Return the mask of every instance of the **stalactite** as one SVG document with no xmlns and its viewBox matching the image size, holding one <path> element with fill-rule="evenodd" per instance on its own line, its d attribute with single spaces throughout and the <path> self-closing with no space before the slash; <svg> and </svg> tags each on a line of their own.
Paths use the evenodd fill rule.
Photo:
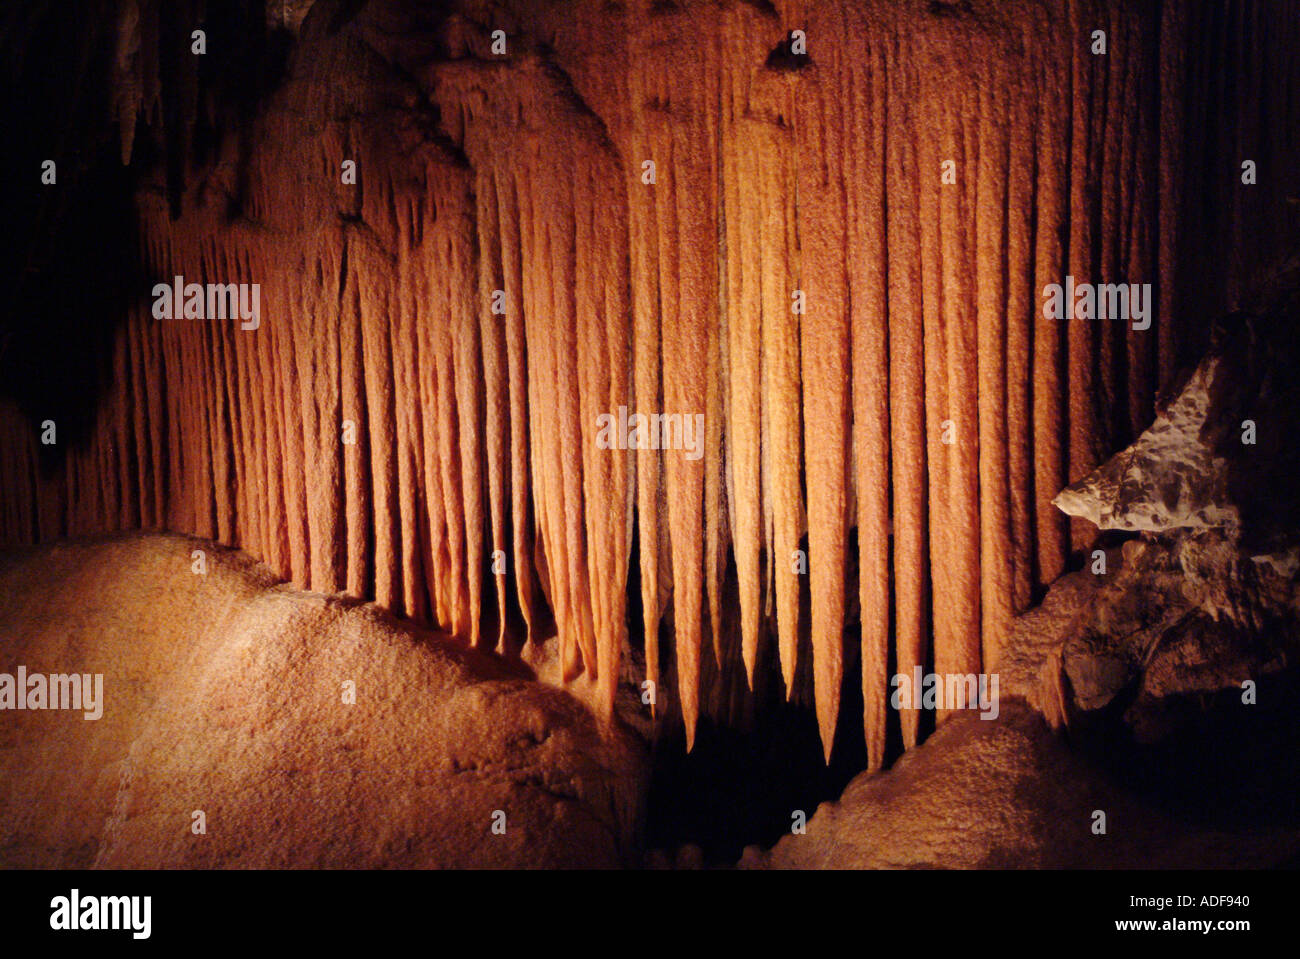
<svg viewBox="0 0 1300 959">
<path fill-rule="evenodd" d="M 861 678 L 864 706 L 864 729 L 870 769 L 882 767 L 886 747 L 889 644 L 891 632 L 890 599 L 890 413 L 888 293 L 889 253 L 881 239 L 887 235 L 886 164 L 885 138 L 887 89 L 883 79 L 885 61 L 880 42 L 863 38 L 869 52 L 866 64 L 850 62 L 842 91 L 850 103 L 859 103 L 847 133 L 847 182 L 859 185 L 848 193 L 848 248 L 851 262 L 863 264 L 863 269 L 849 272 L 848 302 L 851 306 L 853 450 L 858 548 Z"/>
<path fill-rule="evenodd" d="M 452 178 L 439 171 L 437 175 L 447 180 L 459 202 L 450 215 L 443 214 L 451 260 L 448 271 L 447 310 L 452 331 L 453 369 L 459 445 L 461 501 L 459 505 L 464 529 L 465 554 L 463 564 L 466 592 L 464 602 L 468 636 L 472 645 L 479 646 L 482 605 L 482 585 L 487 564 L 483 555 L 484 517 L 480 402 L 481 376 L 477 313 L 481 308 L 474 297 L 476 274 L 473 218 L 469 204 L 461 201 L 471 190 L 469 173 L 456 167 L 457 176 Z"/>
<path fill-rule="evenodd" d="M 762 547 L 764 540 L 763 523 L 768 501 L 762 478 L 761 400 L 762 396 L 762 324 L 758 238 L 761 224 L 760 193 L 742 186 L 758 182 L 755 152 L 745 147 L 747 100 L 744 73 L 724 61 L 721 115 L 723 197 L 726 246 L 726 308 L 728 379 L 726 387 L 729 493 L 733 553 L 737 569 L 743 663 L 748 684 L 753 689 L 763 607 Z M 729 23 L 728 40 L 741 49 L 748 44 L 745 20 Z"/>
<path fill-rule="evenodd" d="M 1077 41 L 1071 48 L 1072 63 L 1068 131 L 1068 198 L 1069 208 L 1066 271 L 1077 285 L 1099 283 L 1093 254 L 1099 183 L 1099 168 L 1105 141 L 1097 131 L 1097 116 L 1105 107 L 1103 80 L 1106 61 L 1092 54 L 1086 44 Z M 1067 477 L 1071 483 L 1087 475 L 1099 462 L 1092 445 L 1099 426 L 1096 416 L 1095 322 L 1066 322 Z M 1097 19 L 1092 0 L 1068 0 L 1071 34 L 1081 39 L 1089 35 Z M 1067 551 L 1081 552 L 1095 534 L 1093 525 L 1075 518 L 1071 521 Z"/>
<path fill-rule="evenodd" d="M 795 556 L 800 544 L 803 521 L 800 484 L 801 452 L 798 316 L 793 313 L 791 292 L 797 288 L 798 269 L 790 236 L 794 212 L 794 180 L 788 123 L 794 94 L 783 80 L 769 78 L 760 103 L 767 116 L 749 123 L 750 142 L 758 160 L 758 183 L 762 198 L 759 244 L 763 387 L 762 427 L 769 579 L 774 589 L 780 667 L 788 699 L 793 695 L 799 636 L 799 582 Z"/>
<path fill-rule="evenodd" d="M 1008 441 L 1009 402 L 1008 357 L 1010 339 L 1006 315 L 1007 277 L 1002 268 L 1008 225 L 1009 111 L 1005 97 L 1017 87 L 1013 52 L 1002 48 L 1000 57 L 983 60 L 985 67 L 978 84 L 978 148 L 969 182 L 974 182 L 974 274 L 976 287 L 978 414 L 978 561 L 982 621 L 980 630 L 982 661 L 987 672 L 996 672 L 999 642 L 1008 634 L 1013 613 L 1011 502 Z"/>
<path fill-rule="evenodd" d="M 635 409 L 652 411 L 660 408 L 660 354 L 657 231 L 655 227 L 657 194 L 645 181 L 651 168 L 645 168 L 646 161 L 655 164 L 649 125 L 650 95 L 646 87 L 649 78 L 638 70 L 630 70 L 629 80 L 632 120 L 631 169 L 625 174 L 629 214 L 629 254 L 632 303 L 632 356 Z M 662 488 L 659 457 L 656 450 L 639 449 L 635 452 L 637 529 L 639 546 L 639 571 L 647 681 L 656 692 L 661 680 L 659 628 L 663 605 L 660 570 L 662 525 L 659 521 Z M 641 40 L 634 32 L 629 34 L 629 61 L 639 62 Z M 652 712 L 659 711 L 657 691 L 651 698 Z"/>
<path fill-rule="evenodd" d="M 932 643 L 929 647 L 937 671 L 955 645 L 953 608 L 948 604 L 954 597 L 953 543 L 956 522 L 949 507 L 955 444 L 972 442 L 970 421 L 959 421 L 949 396 L 947 326 L 955 318 L 948 316 L 943 299 L 945 274 L 945 238 L 949 233 L 940 226 L 946 205 L 955 202 L 944 195 L 957 190 L 956 181 L 943 183 L 943 167 L 949 163 L 949 177 L 960 175 L 959 158 L 953 156 L 951 136 L 942 141 L 946 104 L 935 103 L 935 86 L 948 87 L 942 77 L 931 80 L 925 63 L 918 65 L 920 96 L 917 113 L 917 163 L 909 173 L 919 182 L 920 299 L 923 327 L 922 347 L 924 368 L 923 391 L 925 410 L 923 440 L 926 446 L 927 521 Z M 915 662 L 924 665 L 926 648 L 921 648 Z"/>
<path fill-rule="evenodd" d="M 814 601 L 810 610 L 815 700 L 824 753 L 829 763 L 842 687 L 845 560 L 847 541 L 851 405 L 850 306 L 846 262 L 848 206 L 840 109 L 842 84 L 847 80 L 842 49 L 831 47 L 824 51 L 797 99 L 793 123 L 798 136 L 796 145 L 801 285 L 806 301 L 799 323 L 803 420 L 806 448 L 809 584 Z M 828 14 L 808 21 L 809 29 L 820 35 L 842 35 L 844 24 Z"/>
<path fill-rule="evenodd" d="M 529 641 L 533 639 L 535 608 L 532 571 L 533 512 L 530 506 L 528 395 L 524 325 L 521 317 L 523 286 L 520 247 L 519 208 L 515 183 L 504 170 L 499 180 L 506 202 L 503 206 L 502 251 L 507 298 L 506 331 L 507 363 L 509 374 L 510 465 L 513 547 L 512 557 L 518 601 Z M 512 308 L 510 297 L 513 293 L 514 299 Z"/>
<path fill-rule="evenodd" d="M 485 458 L 493 556 L 507 554 L 507 475 L 510 411 L 505 337 L 499 327 L 508 308 L 505 302 L 494 308 L 493 303 L 499 289 L 505 297 L 503 242 L 501 237 L 502 219 L 498 196 L 495 164 L 475 167 L 476 216 L 479 276 L 476 312 L 479 318 L 483 366 Z M 497 601 L 498 630 L 495 644 L 498 651 L 505 652 L 507 614 L 506 569 L 493 563 L 492 569 Z"/>
<path fill-rule="evenodd" d="M 950 567 L 949 591 L 936 606 L 936 626 L 945 618 L 951 618 L 946 642 L 940 642 L 937 628 L 934 652 L 934 670 L 941 675 L 974 674 L 981 672 L 981 639 L 979 461 L 981 454 L 996 455 L 996 449 L 981 450 L 977 389 L 968 386 L 978 382 L 977 323 L 983 320 L 975 310 L 979 293 L 974 254 L 979 227 L 971 200 L 979 180 L 975 141 L 985 124 L 978 114 L 977 86 L 963 88 L 958 101 L 958 120 L 939 139 L 942 157 L 955 159 L 959 173 L 957 188 L 941 188 L 939 228 L 942 234 L 941 309 L 945 315 L 943 348 L 948 382 L 944 416 L 953 422 L 953 443 L 944 443 L 942 425 L 938 433 L 948 458 L 947 553 L 939 558 Z M 968 36 L 952 46 L 969 60 L 975 60 Z M 927 74 L 934 81 L 944 78 L 940 64 Z M 1000 139 L 1006 133 L 995 127 L 989 132 Z M 949 714 L 942 706 L 937 713 L 940 722 Z"/>
<path fill-rule="evenodd" d="M 1034 454 L 1033 391 L 1034 332 L 1041 309 L 1040 288 L 1035 286 L 1034 210 L 1036 193 L 1035 162 L 1041 109 L 1037 93 L 1038 67 L 1026 54 L 1032 24 L 1021 24 L 1007 41 L 1007 54 L 1015 60 L 1005 101 L 1010 137 L 1006 175 L 1005 263 L 1006 267 L 1005 374 L 1007 461 L 1007 488 L 1009 493 L 1008 548 L 1011 554 L 1010 610 L 1021 611 L 1031 606 L 1035 576 Z M 993 604 L 995 618 L 1005 611 Z M 996 618 L 988 627 L 996 632 L 999 628 Z"/>
<path fill-rule="evenodd" d="M 1066 520 L 1050 501 L 1066 483 L 1065 416 L 1069 383 L 1065 379 L 1065 332 L 1062 322 L 1046 316 L 1040 291 L 1061 281 L 1066 272 L 1066 252 L 1062 229 L 1070 210 L 1068 186 L 1070 146 L 1069 78 L 1050 61 L 1062 57 L 1071 64 L 1069 30 L 1057 42 L 1052 58 L 1040 59 L 1035 79 L 1041 100 L 1035 182 L 1033 336 L 1032 405 L 1035 521 L 1036 525 L 1036 581 L 1041 584 L 1053 581 L 1063 572 L 1068 551 Z M 1056 39 L 1054 24 L 1045 18 L 1034 26 Z"/>
</svg>

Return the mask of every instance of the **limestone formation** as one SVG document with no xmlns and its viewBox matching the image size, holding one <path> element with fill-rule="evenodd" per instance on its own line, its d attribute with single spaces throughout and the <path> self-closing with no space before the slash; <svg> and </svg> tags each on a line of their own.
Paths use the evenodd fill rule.
<svg viewBox="0 0 1300 959">
<path fill-rule="evenodd" d="M 1087 475 L 1150 418 L 1154 396 L 1201 334 L 1182 306 L 1226 307 L 1286 223 L 1276 183 L 1209 189 L 1206 178 L 1248 143 L 1262 170 L 1294 169 L 1293 141 L 1260 137 L 1259 102 L 1292 111 L 1297 15 L 1264 20 L 1261 4 L 1233 8 L 1226 24 L 1205 4 L 832 2 L 434 5 L 396 0 L 269 4 L 264 23 L 217 22 L 211 43 L 270 33 L 236 57 L 188 52 L 193 5 L 121 0 L 105 80 L 132 187 L 141 281 L 110 341 L 104 395 L 74 447 L 42 452 L 33 400 L 4 410 L 1 539 L 11 544 L 123 529 L 173 529 L 239 546 L 300 587 L 364 598 L 487 647 L 558 637 L 562 673 L 599 686 L 599 712 L 608 721 L 630 653 L 656 688 L 654 711 L 693 730 L 702 710 L 722 716 L 736 674 L 753 684 L 760 647 L 772 641 L 787 697 L 814 699 L 829 756 L 848 662 L 859 661 L 870 765 L 885 761 L 889 664 L 958 673 L 996 667 L 1011 620 L 1097 536 L 1083 516 L 1131 528 L 1230 522 L 1211 505 L 1222 473 L 1188 441 L 1202 407 L 1172 407 L 1135 455 L 1165 457 L 1166 485 L 1144 511 L 1098 512 L 1099 483 L 1128 489 L 1123 474 Z M 253 331 L 219 320 L 153 320 L 143 292 L 178 275 L 202 284 L 259 283 L 263 317 Z M 1040 292 L 1070 275 L 1080 282 L 1152 282 L 1158 296 L 1152 324 L 1052 319 Z M 704 452 L 600 450 L 597 418 L 617 411 L 705 416 Z M 1207 90 L 1226 69 L 1241 77 L 1241 111 L 1187 107 L 1184 92 Z M 1226 209 L 1236 246 L 1213 290 L 1197 268 Z M 1249 42 L 1200 47 L 1214 23 Z M 1064 502 L 1080 519 L 1068 528 L 1050 501 L 1071 480 Z M 1091 54 L 1087 38 L 1100 26 L 1112 39 L 1106 56 Z M 267 66 L 278 44 L 291 44 L 282 80 Z M 912 746 L 920 731 L 907 713 L 900 734 Z"/>
<path fill-rule="evenodd" d="M 1197 368 L 1184 388 L 1135 444 L 1106 462 L 1100 469 L 1062 491 L 1052 502 L 1065 513 L 1085 519 L 1102 529 L 1155 532 L 1178 529 L 1233 528 L 1241 522 L 1238 512 L 1227 499 L 1227 463 L 1200 439 L 1212 404 L 1216 382 L 1225 373 L 1222 359 L 1210 356 Z"/>
<path fill-rule="evenodd" d="M 748 868 L 1240 868 L 1285 863 L 1300 853 L 1300 831 L 1294 823 L 1242 829 L 1240 825 L 1191 823 L 1183 810 L 1163 808 L 1159 801 L 1131 790 L 1123 781 L 1067 747 L 1031 709 L 1012 704 L 996 722 L 985 722 L 969 713 L 952 720 L 884 775 L 857 778 L 837 802 L 824 804 L 809 820 L 806 835 L 786 836 L 766 855 L 752 851 L 744 864 Z M 1097 811 L 1105 813 L 1106 833 L 1092 831 Z M 1194 780 L 1183 784 L 1193 789 L 1206 783 Z"/>
</svg>

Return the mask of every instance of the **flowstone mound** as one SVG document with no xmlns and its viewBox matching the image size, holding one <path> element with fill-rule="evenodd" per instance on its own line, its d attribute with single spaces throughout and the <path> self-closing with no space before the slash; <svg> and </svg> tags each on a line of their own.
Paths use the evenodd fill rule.
<svg viewBox="0 0 1300 959">
<path fill-rule="evenodd" d="M 611 867 L 631 863 L 646 766 L 641 744 L 616 728 L 602 732 L 587 708 L 567 694 L 527 678 L 523 670 L 397 620 L 372 606 L 294 590 L 238 552 L 182 536 L 138 535 L 28 549 L 0 559 L 0 673 L 52 671 L 103 676 L 102 719 L 86 720 L 81 712 L 54 709 L 11 711 L 0 726 L 0 865 L 15 867 Z"/>
</svg>

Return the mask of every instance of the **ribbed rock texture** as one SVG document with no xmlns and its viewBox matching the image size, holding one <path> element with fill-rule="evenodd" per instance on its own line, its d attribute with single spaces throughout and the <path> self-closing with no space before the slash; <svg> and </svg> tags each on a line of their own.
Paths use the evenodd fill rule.
<svg viewBox="0 0 1300 959">
<path fill-rule="evenodd" d="M 0 560 L 1 672 L 102 674 L 102 718 L 87 721 L 79 710 L 8 710 L 0 727 L 0 867 L 50 868 L 303 867 L 338 868 L 618 867 L 631 864 L 647 768 L 644 750 L 627 736 L 603 730 L 575 699 L 435 634 L 402 623 L 371 605 L 295 590 L 243 555 L 200 539 L 134 534 L 17 551 Z M 205 552 L 204 572 L 196 572 L 194 550 Z"/>
<path fill-rule="evenodd" d="M 789 695 L 812 689 L 828 755 L 844 683 L 860 668 L 870 765 L 885 758 L 889 672 L 994 670 L 1011 621 L 1097 532 L 1083 521 L 1071 527 L 1050 500 L 1150 422 L 1156 390 L 1203 337 L 1198 319 L 1231 305 L 1286 223 L 1281 184 L 1297 164 L 1299 10 L 1295 3 L 1091 2 L 462 3 L 322 2 L 268 19 L 298 32 L 282 80 L 246 61 L 242 97 L 225 93 L 234 45 L 268 17 L 215 19 L 203 59 L 188 52 L 198 7 L 123 0 L 104 81 L 135 203 L 121 236 L 138 236 L 138 272 L 107 350 L 102 395 L 85 428 L 43 449 L 40 426 L 55 400 L 36 383 L 0 414 L 0 541 L 19 543 L 119 529 L 174 529 L 240 547 L 298 586 L 359 597 L 487 646 L 556 629 L 565 673 L 594 682 L 608 718 L 630 635 L 658 689 L 655 706 L 695 726 L 708 690 L 760 668 L 778 669 Z M 149 289 L 179 275 L 188 282 L 261 284 L 261 323 L 152 319 Z M 1042 289 L 1065 281 L 1154 284 L 1152 324 L 1046 318 Z M 628 411 L 705 416 L 702 452 L 600 449 L 598 415 Z M 52 250 L 36 263 L 45 291 L 76 272 Z M 47 4 L 8 31 L 18 43 L 60 12 Z M 917 713 L 901 716 L 903 743 L 918 741 Z M 95 91 L 89 79 L 63 94 L 70 104 Z M 1258 164 L 1258 185 L 1241 183 L 1242 160 Z M 1106 31 L 1107 53 L 1092 53 L 1094 30 Z M 56 137 L 22 149 L 55 154 Z"/>
</svg>

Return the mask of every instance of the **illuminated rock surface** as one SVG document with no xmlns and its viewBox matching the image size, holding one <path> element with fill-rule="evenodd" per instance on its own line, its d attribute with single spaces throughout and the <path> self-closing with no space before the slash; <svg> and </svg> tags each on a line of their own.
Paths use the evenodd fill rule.
<svg viewBox="0 0 1300 959">
<path fill-rule="evenodd" d="M 122 0 L 89 17 L 64 0 L 31 0 L 0 19 L 13 200 L 0 263 L 7 294 L 0 350 L 0 544 L 6 548 L 123 531 L 170 530 L 236 547 L 294 588 L 233 586 L 228 630 L 207 627 L 173 538 L 60 548 L 8 568 L 14 640 L 108 665 L 148 657 L 127 686 L 143 709 L 91 725 L 79 747 L 51 717 L 25 717 L 23 748 L 62 758 L 15 777 L 11 808 L 27 862 L 270 856 L 305 862 L 613 861 L 629 852 L 629 810 L 644 784 L 619 745 L 588 739 L 620 718 L 696 749 L 699 728 L 751 729 L 760 702 L 813 713 L 822 756 L 876 772 L 930 732 L 930 718 L 888 707 L 891 672 L 1004 673 L 1016 693 L 1076 738 L 1146 696 L 1162 709 L 1273 660 L 1240 638 L 1272 629 L 1300 554 L 1269 531 L 1295 527 L 1296 433 L 1279 428 L 1300 376 L 1223 352 L 1188 386 L 1176 378 L 1209 344 L 1209 319 L 1240 308 L 1254 281 L 1294 246 L 1293 170 L 1300 169 L 1300 3 L 938 0 L 628 0 L 318 0 L 267 5 Z M 1009 794 L 993 783 L 987 803 L 953 792 L 954 808 L 1006 812 L 967 852 L 919 832 L 913 860 L 1009 861 L 1023 827 L 1028 861 L 1047 861 L 1054 812 L 1077 814 L 1056 792 Z M 972 749 L 1014 779 L 1012 751 L 1068 774 L 1076 758 L 1008 706 L 1006 723 L 961 725 L 945 739 L 972 790 L 980 780 Z M 487 704 L 482 658 L 397 650 L 415 629 L 346 605 L 341 595 L 438 630 L 566 687 L 574 700 L 529 685 Z M 1156 307 L 1145 330 L 1122 319 L 1065 321 L 1043 311 L 1043 290 L 1071 275 L 1081 284 L 1150 283 Z M 154 318 L 149 290 L 178 276 L 200 284 L 259 284 L 261 323 Z M 620 410 L 705 418 L 703 450 L 601 448 L 598 417 Z M 369 720 L 355 750 L 312 692 L 345 669 L 405 697 L 349 707 Z M 407 808 L 383 760 L 409 757 L 415 739 L 447 778 Z M 482 805 L 512 790 L 526 797 L 523 832 L 477 847 Z M 1208 535 L 1122 562 L 1105 532 L 1193 529 Z M 228 795 L 200 847 L 170 818 L 190 811 L 189 788 Z M 1181 725 L 1152 706 L 1129 717 L 1128 735 L 1160 742 Z M 1105 587 L 1068 571 L 1103 545 L 1113 554 Z M 937 810 L 929 757 L 910 767 L 923 807 Z M 542 828 L 550 789 L 580 826 Z M 1259 427 L 1254 457 L 1226 447 L 1247 417 Z M 59 594 L 62 562 L 100 594 Z M 60 801 L 86 814 L 70 826 L 37 813 Z M 415 810 L 424 805 L 458 828 L 440 839 Z M 58 189 L 33 182 L 44 160 L 58 150 Z M 278 822 L 269 796 L 320 828 Z M 191 55 L 190 29 L 205 17 L 207 53 Z M 323 757 L 289 777 L 279 763 L 297 754 Z M 536 732 L 532 696 L 561 731 Z M 1100 471 L 1161 413 L 1153 432 Z M 263 667 L 299 681 L 266 687 Z M 257 844 L 217 825 L 233 816 Z M 121 811 L 102 831 L 100 806 Z"/>
<path fill-rule="evenodd" d="M 1202 337 L 1201 319 L 1229 308 L 1277 246 L 1288 219 L 1279 171 L 1297 168 L 1295 142 L 1268 132 L 1295 124 L 1295 3 L 1232 8 L 1188 2 L 833 2 L 431 3 L 407 0 L 281 4 L 256 22 L 212 14 L 206 55 L 189 54 L 196 4 L 132 0 L 113 23 L 77 18 L 87 48 L 111 51 L 101 83 L 77 82 L 13 120 L 25 152 L 96 133 L 121 195 L 66 160 L 57 193 L 22 195 L 38 234 L 13 258 L 18 322 L 8 354 L 18 407 L 0 406 L 0 541 L 20 543 L 133 528 L 167 528 L 237 545 L 301 588 L 349 594 L 485 646 L 555 628 L 563 674 L 590 682 L 597 712 L 610 717 L 632 645 L 641 676 L 657 684 L 656 713 L 685 728 L 735 712 L 761 660 L 794 701 L 813 703 L 829 755 L 846 684 L 861 685 L 862 739 L 875 769 L 894 735 L 913 746 L 920 730 L 887 710 L 888 671 L 933 662 L 940 672 L 994 670 L 1011 620 L 1098 535 L 1091 523 L 1064 518 L 1050 501 L 1150 423 L 1154 397 Z M 147 290 L 178 275 L 199 283 L 260 283 L 262 325 L 152 318 Z M 1041 291 L 1067 274 L 1082 283 L 1150 282 L 1157 306 L 1149 325 L 1045 317 Z M 600 450 L 597 417 L 619 409 L 705 417 L 703 452 Z M 125 260 L 88 283 L 76 213 L 116 195 Z M 66 342 L 98 343 L 100 397 L 66 370 Z M 0 42 L 37 44 L 60 7 L 50 0 L 15 21 Z M 1209 522 L 1190 481 L 1173 512 Z M 14 61 L 34 88 L 50 70 L 35 53 Z M 37 439 L 47 416 L 64 430 L 55 457 Z M 1260 182 L 1244 189 L 1237 172 L 1249 144 Z M 1231 104 L 1209 99 L 1222 75 L 1236 75 Z"/>
<path fill-rule="evenodd" d="M 202 541 L 172 536 L 137 535 L 39 548 L 0 560 L 0 668 L 104 674 L 104 717 L 87 722 L 79 711 L 6 711 L 0 724 L 0 866 L 89 867 L 602 867 L 628 865 L 644 782 L 645 752 L 628 735 L 614 731 L 602 736 L 590 712 L 567 694 L 524 678 L 520 671 L 430 632 L 401 624 L 374 607 L 285 588 L 249 558 Z M 193 549 L 207 549 L 207 574 L 191 573 Z M 191 833 L 195 809 L 206 816 L 206 835 Z M 491 831 L 497 809 L 505 813 L 505 833 Z M 355 705 L 344 703 L 345 682 L 355 683 Z"/>
</svg>

